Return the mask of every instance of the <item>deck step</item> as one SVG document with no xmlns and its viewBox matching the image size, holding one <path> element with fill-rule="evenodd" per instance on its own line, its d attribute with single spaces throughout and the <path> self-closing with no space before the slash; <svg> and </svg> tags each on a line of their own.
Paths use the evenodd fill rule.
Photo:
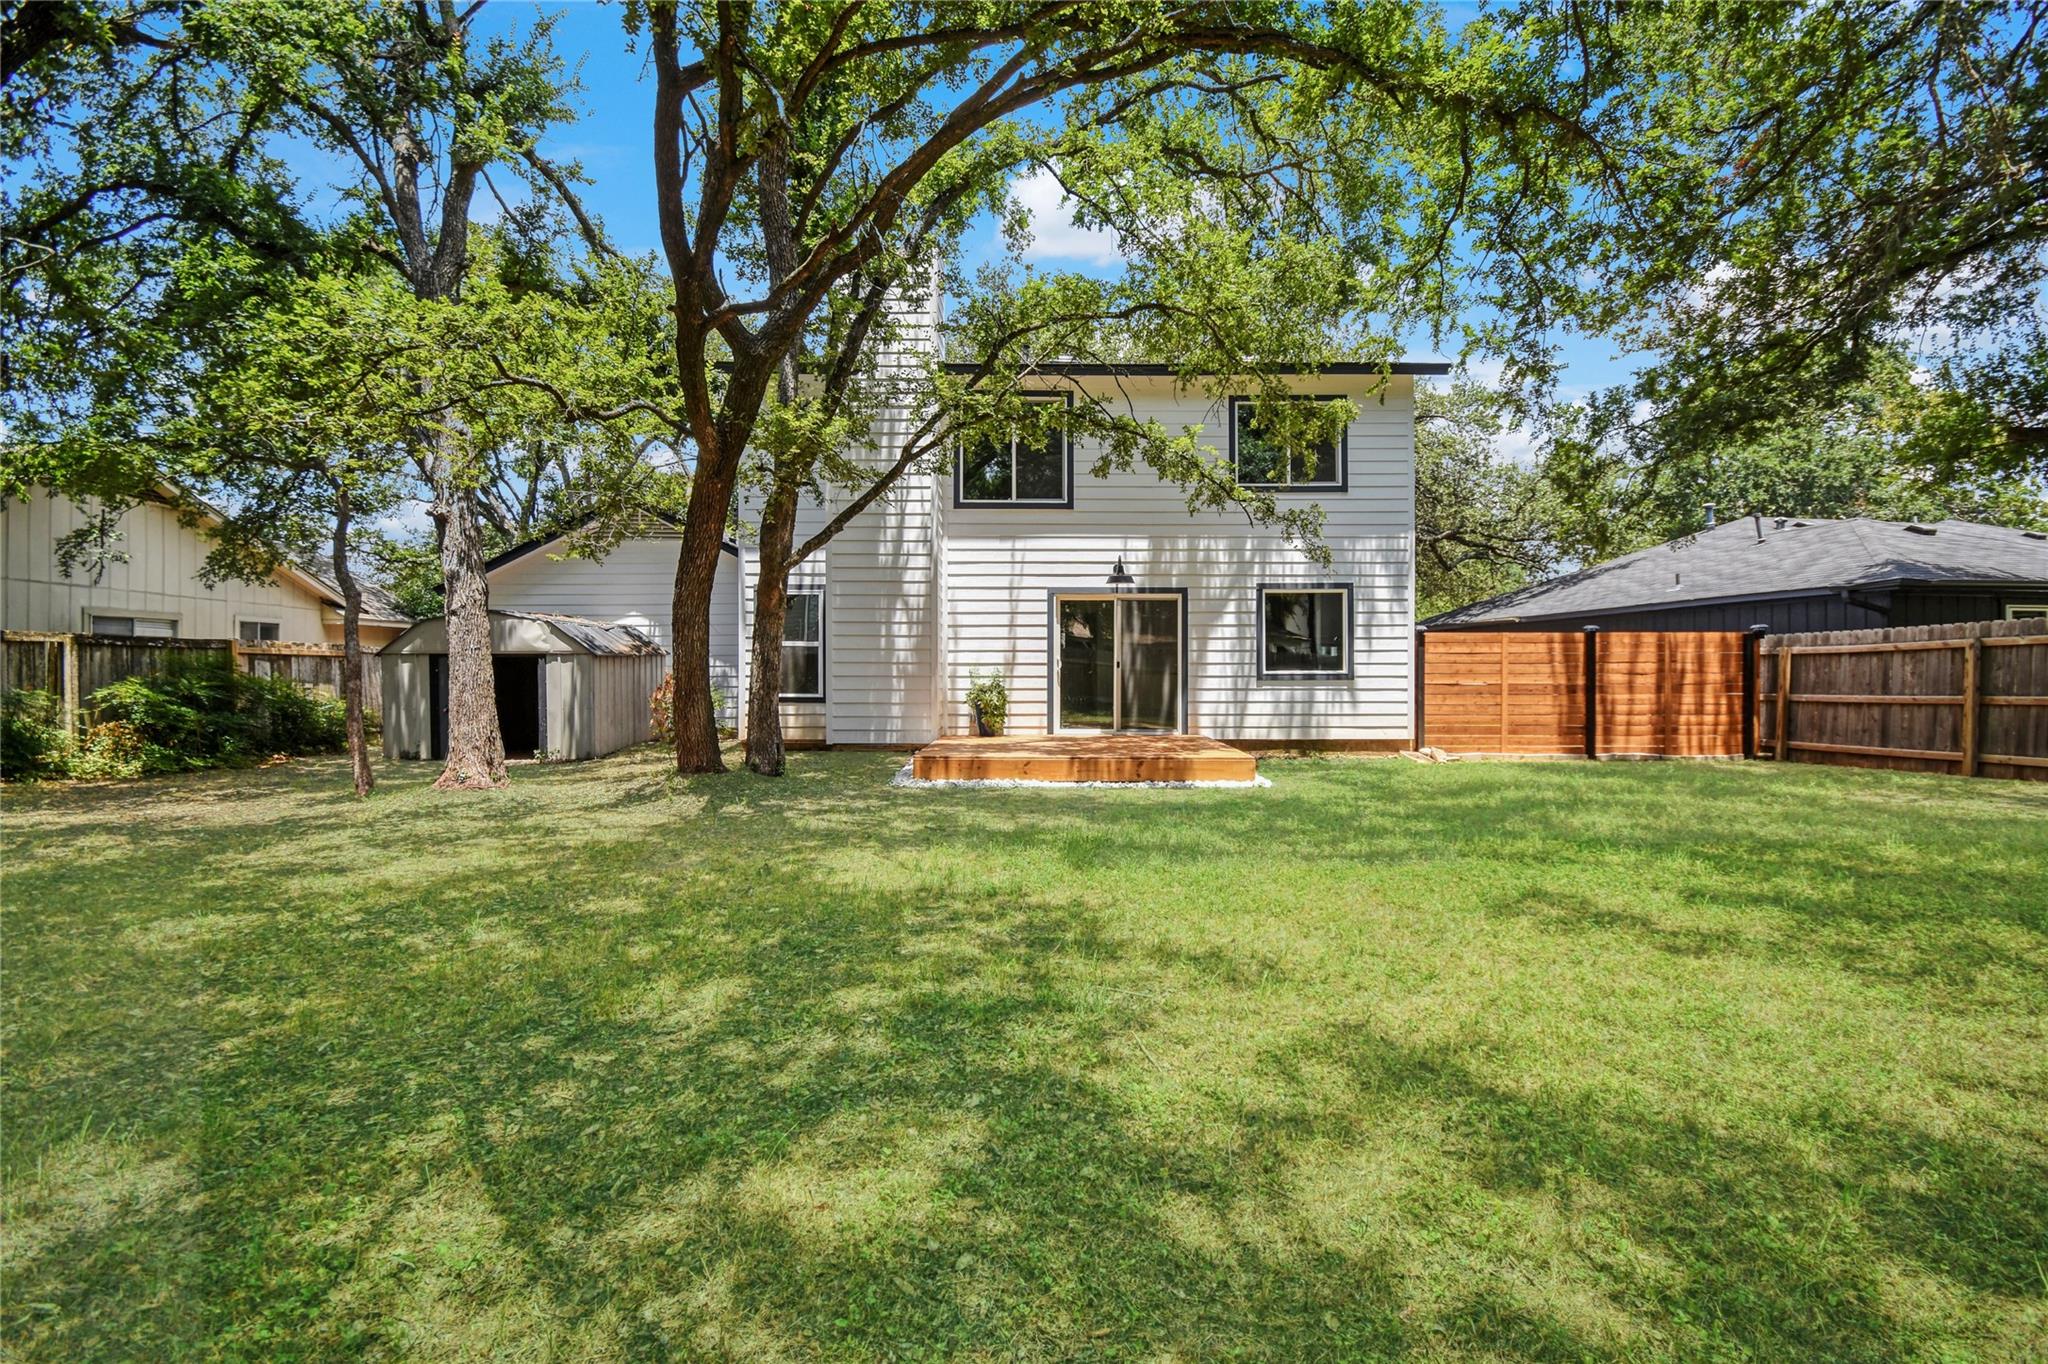
<svg viewBox="0 0 2048 1364">
<path fill-rule="evenodd" d="M 1118 735 L 963 737 L 940 739 L 919 750 L 913 758 L 913 775 L 920 780 L 1018 780 L 1064 782 L 1119 782 L 1252 781 L 1257 777 L 1255 756 L 1214 739 L 1193 735 Z"/>
</svg>

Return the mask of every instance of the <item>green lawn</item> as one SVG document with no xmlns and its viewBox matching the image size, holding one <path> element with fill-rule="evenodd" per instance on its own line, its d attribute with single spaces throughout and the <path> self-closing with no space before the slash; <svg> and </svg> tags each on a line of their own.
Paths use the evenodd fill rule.
<svg viewBox="0 0 2048 1364">
<path fill-rule="evenodd" d="M 111 787 L 5 791 L 5 1347 L 20 1359 L 1447 1360 L 2021 1360 L 2048 1357 L 2048 787 L 1772 765 L 1417 765 L 1399 761 L 1268 762 L 1269 791 L 937 791 L 888 789 L 896 755 L 800 755 L 789 779 L 673 780 L 646 750 L 587 765 L 519 771 L 508 794 L 436 796 L 423 765 L 387 766 L 376 798 L 354 806 L 337 763 Z"/>
</svg>

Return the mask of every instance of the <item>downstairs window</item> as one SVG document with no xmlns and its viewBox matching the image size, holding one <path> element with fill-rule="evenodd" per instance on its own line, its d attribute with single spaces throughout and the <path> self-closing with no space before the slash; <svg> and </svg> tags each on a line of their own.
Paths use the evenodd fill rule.
<svg viewBox="0 0 2048 1364">
<path fill-rule="evenodd" d="M 786 700 L 822 700 L 824 696 L 822 665 L 823 633 L 822 608 L 824 593 L 816 588 L 789 592 L 783 634 L 782 687 L 780 698 Z"/>
<path fill-rule="evenodd" d="M 1259 588 L 1259 672 L 1262 677 L 1291 678 L 1349 678 L 1352 674 L 1350 628 L 1352 588 L 1347 584 L 1319 584 L 1301 587 L 1270 585 Z"/>
</svg>

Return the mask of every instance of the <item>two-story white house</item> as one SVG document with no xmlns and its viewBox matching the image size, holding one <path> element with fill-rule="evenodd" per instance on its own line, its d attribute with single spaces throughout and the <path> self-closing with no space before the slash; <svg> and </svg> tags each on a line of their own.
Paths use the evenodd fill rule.
<svg viewBox="0 0 2048 1364">
<path fill-rule="evenodd" d="M 905 479 L 887 499 L 864 512 L 792 577 L 782 718 L 791 744 L 911 746 L 973 730 L 965 694 L 975 673 L 1001 672 L 1010 689 L 1010 733 L 1189 732 L 1249 746 L 1406 747 L 1411 734 L 1414 579 L 1414 380 L 1449 368 L 1433 362 L 1329 367 L 1291 382 L 1304 401 L 1349 400 L 1357 410 L 1338 441 L 1293 464 L 1273 491 L 1283 504 L 1314 501 L 1324 509 L 1325 566 L 1238 513 L 1188 513 L 1184 492 L 1144 469 L 1097 479 L 1088 472 L 1099 454 L 1084 438 L 1002 442 L 956 451 L 947 469 Z M 492 607 L 554 612 L 634 625 L 666 644 L 677 548 L 674 527 L 652 520 L 599 561 L 560 558 L 558 541 L 525 547 L 496 561 L 489 576 Z M 1198 428 L 1220 456 L 1235 459 L 1258 439 L 1250 403 L 1181 387 L 1165 365 L 1071 366 L 1032 388 L 1048 403 L 1105 393 L 1138 418 Z M 727 722 L 741 723 L 756 562 L 743 536 L 722 557 L 713 611 L 715 683 L 725 692 Z M 829 507 L 807 507 L 798 539 L 827 519 Z M 886 429 L 874 459 L 894 459 Z"/>
</svg>

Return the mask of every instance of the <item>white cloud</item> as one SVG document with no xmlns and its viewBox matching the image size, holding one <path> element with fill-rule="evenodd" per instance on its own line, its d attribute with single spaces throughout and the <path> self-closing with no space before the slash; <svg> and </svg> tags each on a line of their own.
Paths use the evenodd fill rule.
<svg viewBox="0 0 2048 1364">
<path fill-rule="evenodd" d="M 1525 470 L 1533 469 L 1538 461 L 1537 437 L 1526 423 L 1520 426 L 1507 429 L 1496 434 L 1493 440 L 1494 453 L 1497 459 Z"/>
<path fill-rule="evenodd" d="M 434 526 L 427 504 L 417 500 L 407 500 L 374 523 L 374 529 L 399 539 L 412 539 L 431 538 Z"/>
<path fill-rule="evenodd" d="M 1016 182 L 1010 190 L 1013 198 L 1030 216 L 1032 240 L 1023 253 L 1025 260 L 1051 260 L 1078 261 L 1097 266 L 1115 265 L 1123 259 L 1116 234 L 1105 229 L 1077 226 L 1070 203 L 1057 180 L 1050 172 L 1040 169 Z"/>
<path fill-rule="evenodd" d="M 1499 359 L 1488 357 L 1481 357 L 1463 362 L 1468 375 L 1477 383 L 1489 389 L 1499 388 L 1504 374 L 1505 362 Z"/>
</svg>

